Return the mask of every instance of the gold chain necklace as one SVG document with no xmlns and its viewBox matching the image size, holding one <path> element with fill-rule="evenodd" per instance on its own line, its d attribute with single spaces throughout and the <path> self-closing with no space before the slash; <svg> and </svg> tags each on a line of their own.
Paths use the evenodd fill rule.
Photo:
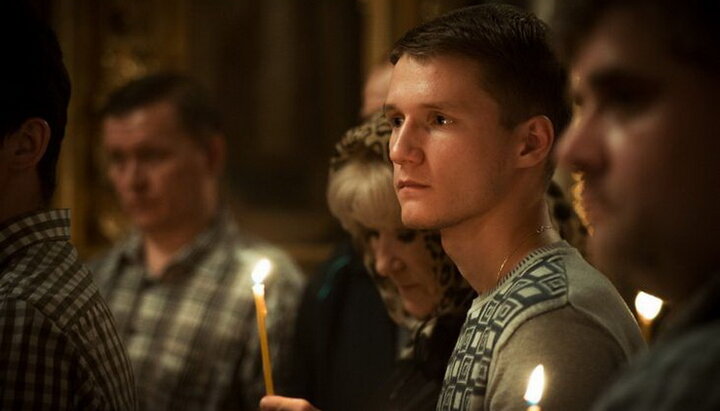
<svg viewBox="0 0 720 411">
<path fill-rule="evenodd" d="M 523 238 L 523 239 L 510 254 L 507 255 L 503 261 L 496 275 L 496 283 L 499 283 L 500 279 L 500 275 L 501 275 L 504 268 L 509 259 L 516 253 L 523 244 L 529 240 L 532 236 L 541 234 L 545 231 L 554 228 L 551 226 L 540 226 Z"/>
</svg>

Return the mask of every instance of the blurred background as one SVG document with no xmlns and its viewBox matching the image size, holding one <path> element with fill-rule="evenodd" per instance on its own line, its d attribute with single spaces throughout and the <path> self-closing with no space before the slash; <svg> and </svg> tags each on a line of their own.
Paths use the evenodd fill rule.
<svg viewBox="0 0 720 411">
<path fill-rule="evenodd" d="M 234 211 L 241 227 L 281 246 L 294 256 L 308 275 L 328 256 L 340 230 L 325 207 L 325 190 L 328 160 L 334 144 L 346 129 L 358 123 L 363 81 L 371 67 L 384 59 L 393 42 L 410 27 L 451 9 L 482 2 L 457 0 L 144 0 L 34 0 L 35 5 L 57 32 L 73 84 L 69 126 L 61 158 L 56 206 L 72 208 L 73 218 L 72 240 L 84 258 L 92 257 L 127 232 L 130 226 L 119 211 L 105 173 L 99 142 L 99 122 L 97 111 L 110 91 L 136 76 L 163 70 L 176 70 L 195 76 L 209 89 L 221 109 L 230 148 L 225 183 L 226 201 Z M 504 2 L 535 10 L 541 17 L 550 14 L 551 0 Z"/>
</svg>

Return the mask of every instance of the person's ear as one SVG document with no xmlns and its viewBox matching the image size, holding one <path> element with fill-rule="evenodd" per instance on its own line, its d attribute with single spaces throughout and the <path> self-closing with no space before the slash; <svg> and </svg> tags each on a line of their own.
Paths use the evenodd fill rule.
<svg viewBox="0 0 720 411">
<path fill-rule="evenodd" d="M 546 160 L 551 152 L 555 136 L 553 126 L 551 120 L 542 114 L 531 118 L 517 126 L 516 130 L 519 134 L 520 138 L 520 143 L 518 148 L 517 165 L 520 168 L 528 168 L 536 166 Z"/>
<path fill-rule="evenodd" d="M 36 167 L 44 155 L 50 140 L 51 132 L 50 128 L 47 122 L 40 118 L 33 117 L 24 121 L 22 125 L 15 131 L 6 136 L 3 143 L 8 154 L 8 167 L 12 170 L 20 171 Z"/>
<path fill-rule="evenodd" d="M 226 156 L 226 141 L 223 135 L 219 134 L 211 135 L 207 144 L 207 156 L 208 166 L 211 173 L 216 176 L 222 175 L 225 166 Z"/>
</svg>

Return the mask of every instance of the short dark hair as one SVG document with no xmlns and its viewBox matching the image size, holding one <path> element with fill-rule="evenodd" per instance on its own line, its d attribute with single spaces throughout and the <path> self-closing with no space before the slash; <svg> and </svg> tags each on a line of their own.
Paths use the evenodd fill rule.
<svg viewBox="0 0 720 411">
<path fill-rule="evenodd" d="M 535 115 L 546 115 L 553 124 L 556 137 L 564 130 L 571 116 L 566 90 L 566 74 L 552 49 L 547 26 L 532 14 L 510 5 L 494 4 L 485 4 L 456 10 L 421 25 L 409 31 L 395 44 L 391 54 L 391 61 L 394 65 L 404 54 L 420 60 L 444 55 L 454 55 L 468 58 L 478 63 L 482 73 L 481 84 L 500 105 L 503 125 L 512 127 Z"/>
<path fill-rule="evenodd" d="M 49 125 L 51 134 L 46 151 L 37 166 L 43 200 L 45 204 L 50 202 L 56 186 L 56 168 L 67 120 L 67 110 L 71 89 L 69 76 L 63 62 L 62 53 L 55 34 L 45 22 L 41 21 L 30 7 L 23 2 L 17 1 L 4 1 L 0 7 L 0 55 L 4 57 L 2 83 L 0 94 L 0 144 L 6 136 L 18 130 L 26 120 L 35 117 L 45 120 Z"/>
<path fill-rule="evenodd" d="M 720 68 L 720 3 L 716 0 L 688 0 L 681 2 L 674 0 L 570 0 L 558 2 L 552 24 L 557 34 L 557 45 L 563 60 L 569 61 L 574 58 L 579 48 L 602 18 L 612 10 L 633 10 L 642 12 L 644 18 L 638 21 L 637 25 L 655 28 L 662 37 L 659 41 L 668 46 L 668 51 L 680 61 L 714 73 Z"/>
<path fill-rule="evenodd" d="M 142 107 L 152 104 L 166 101 L 170 103 L 176 108 L 180 123 L 189 136 L 204 145 L 208 137 L 215 134 L 221 133 L 221 125 L 220 116 L 216 108 L 212 103 L 206 90 L 195 80 L 188 76 L 179 73 L 165 72 L 150 75 L 133 80 L 112 93 L 101 110 L 102 118 L 122 116 Z"/>
</svg>

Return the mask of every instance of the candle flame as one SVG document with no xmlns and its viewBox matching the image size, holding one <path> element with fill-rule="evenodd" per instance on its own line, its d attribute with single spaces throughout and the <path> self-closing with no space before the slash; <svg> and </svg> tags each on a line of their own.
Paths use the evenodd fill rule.
<svg viewBox="0 0 720 411">
<path fill-rule="evenodd" d="M 534 368 L 530 376 L 526 392 L 524 398 L 529 404 L 533 405 L 537 405 L 540 401 L 543 393 L 544 387 L 544 368 L 542 363 Z"/>
<path fill-rule="evenodd" d="M 648 321 L 654 320 L 659 313 L 662 307 L 663 303 L 661 299 L 654 296 L 641 291 L 637 295 L 635 299 L 635 305 L 637 313 L 644 319 Z"/>
<path fill-rule="evenodd" d="M 252 272 L 252 278 L 255 284 L 261 284 L 265 279 L 269 273 L 272 267 L 271 262 L 266 258 L 261 258 L 256 264 Z"/>
</svg>

